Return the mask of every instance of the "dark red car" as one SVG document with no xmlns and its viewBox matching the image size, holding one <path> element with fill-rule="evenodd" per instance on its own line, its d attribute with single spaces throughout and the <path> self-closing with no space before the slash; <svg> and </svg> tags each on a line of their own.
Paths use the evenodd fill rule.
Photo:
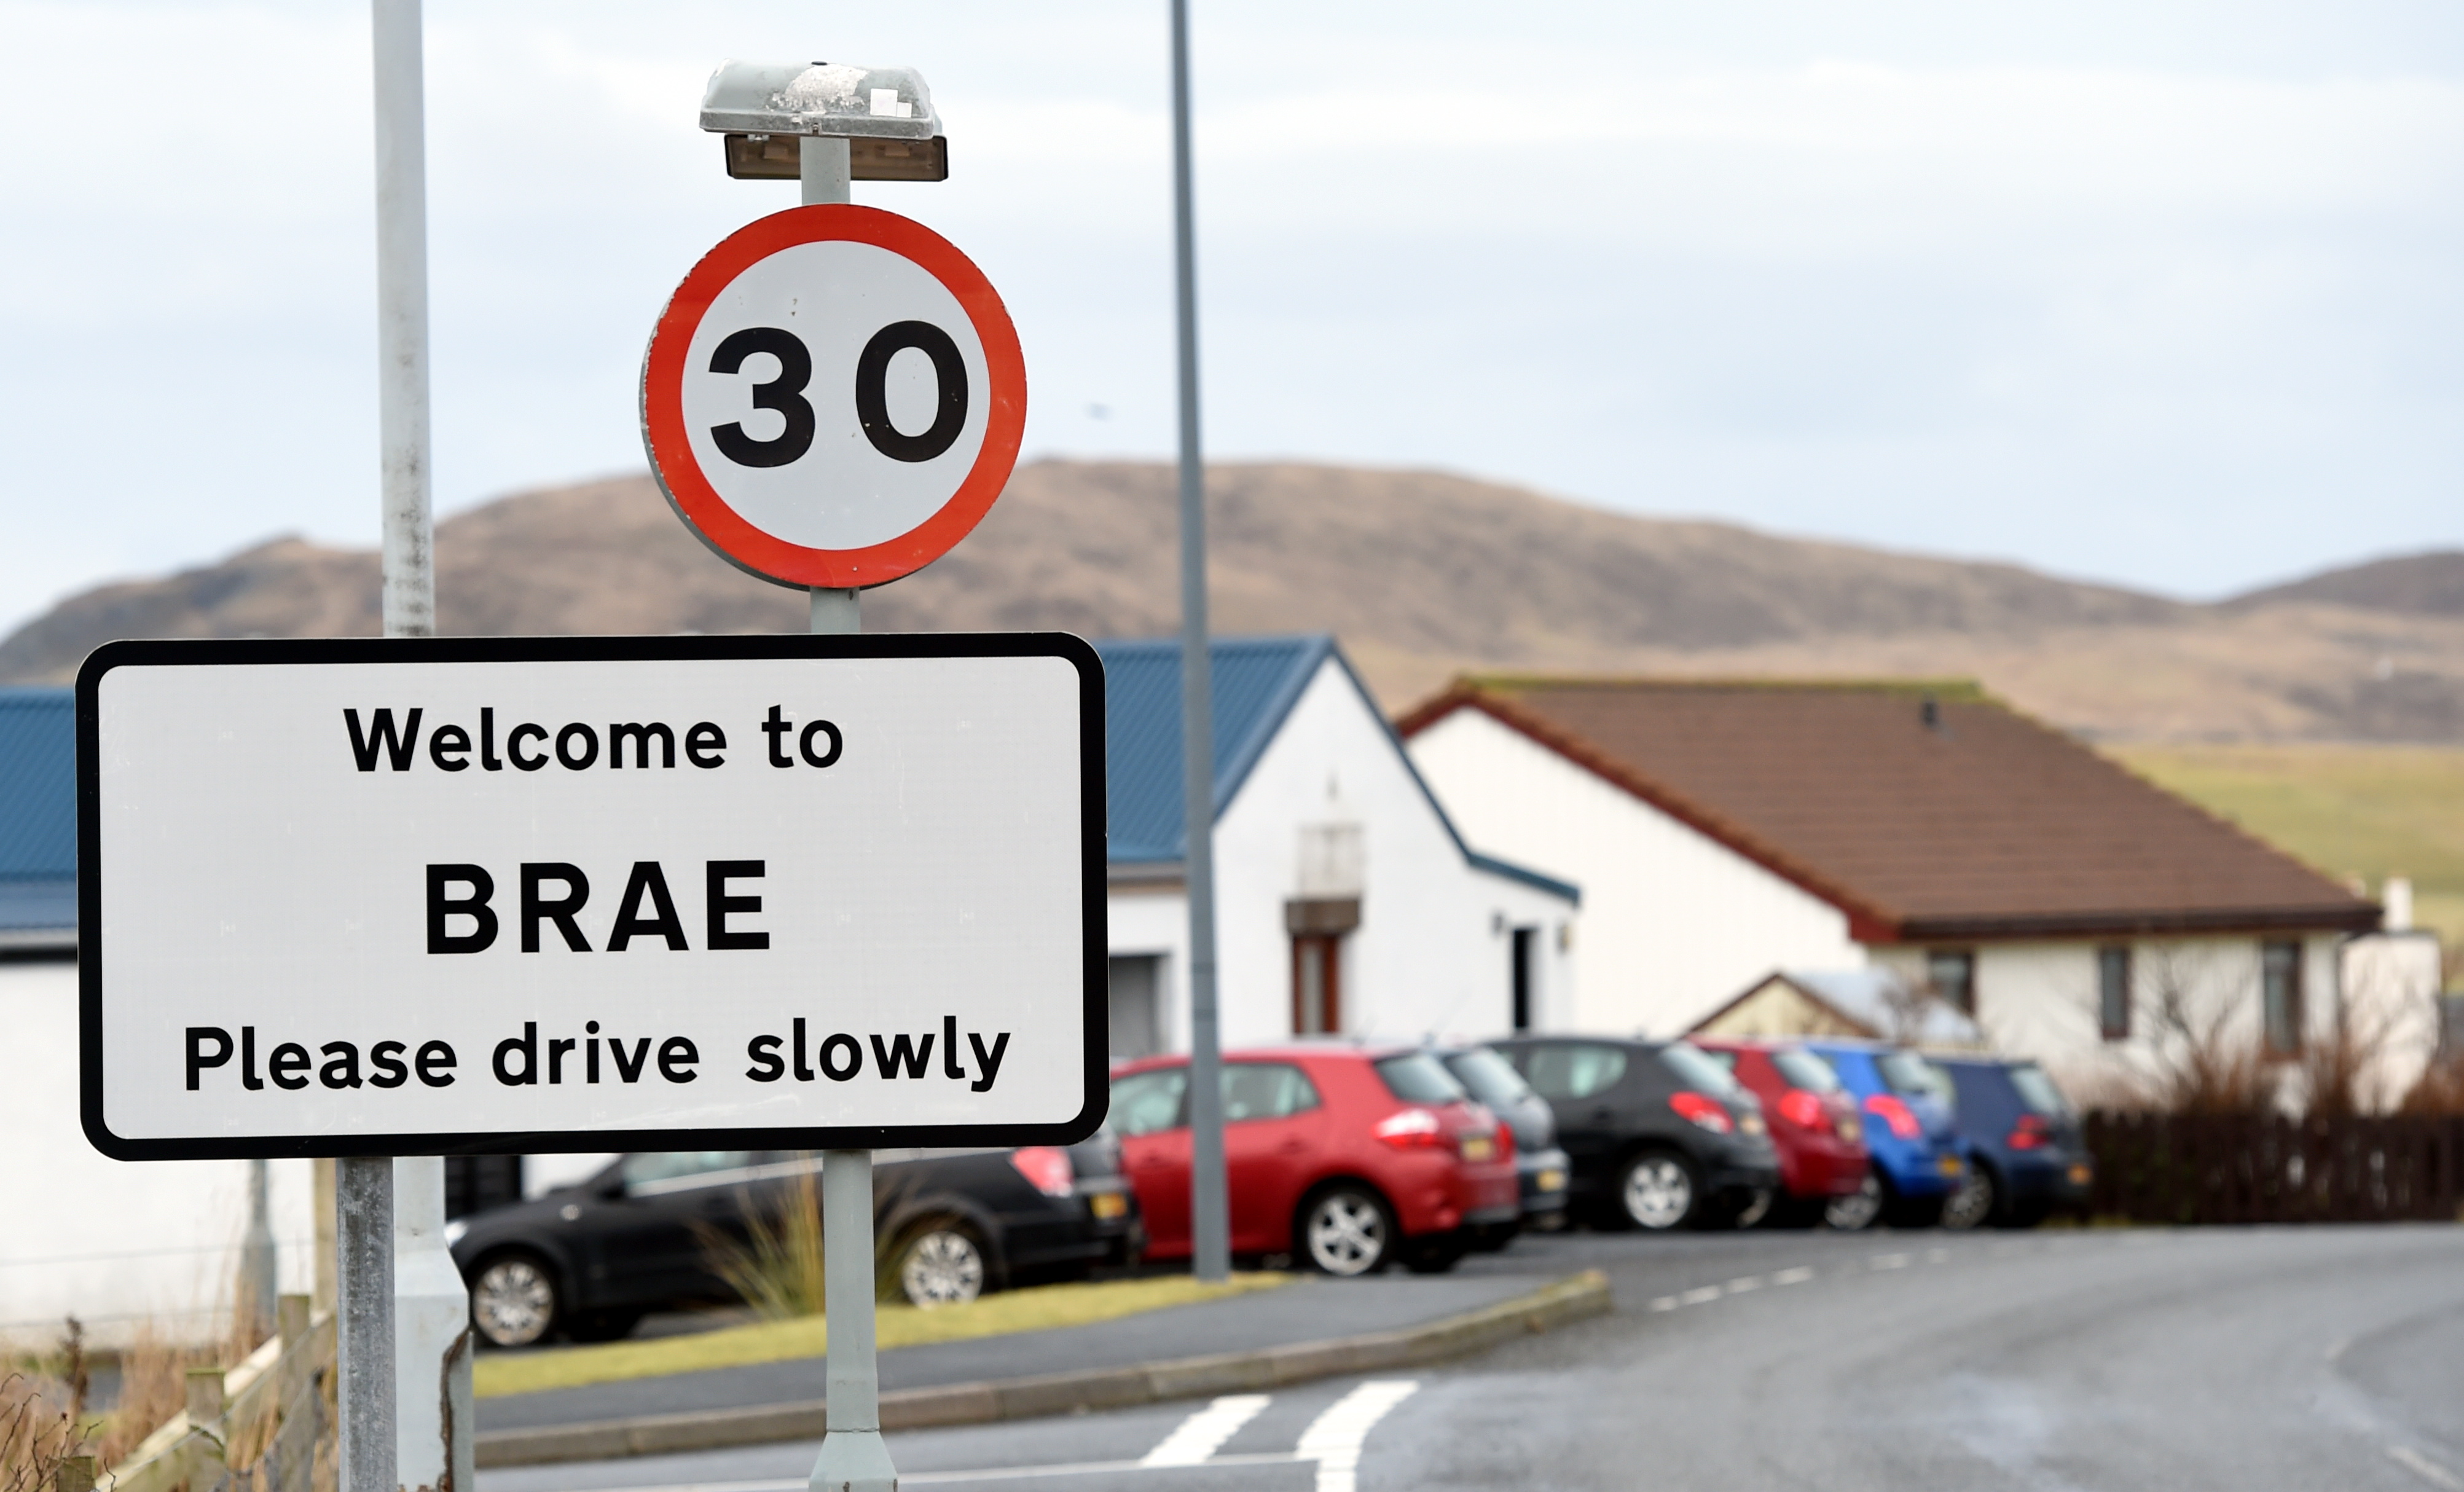
<svg viewBox="0 0 2464 1492">
<path fill-rule="evenodd" d="M 1780 1225 L 1812 1225 L 1834 1197 L 1855 1195 L 1864 1186 L 1871 1166 L 1856 1101 L 1824 1059 L 1792 1042 L 1698 1037 L 1690 1039 L 1697 1047 L 1730 1067 L 1738 1082 L 1760 1100 L 1778 1159 L 1782 1192 L 1773 1201 L 1769 1219 Z"/>
<path fill-rule="evenodd" d="M 1365 1275 L 1397 1261 L 1420 1273 L 1449 1269 L 1468 1248 L 1471 1229 L 1517 1220 L 1521 1207 L 1511 1131 L 1473 1100 L 1435 1056 L 1415 1048 L 1300 1042 L 1225 1054 L 1222 1080 L 1231 1251 L 1238 1257 L 1290 1256 L 1333 1276 Z M 1156 1057 L 1126 1064 L 1113 1074 L 1109 1126 L 1121 1141 L 1123 1163 L 1147 1223 L 1147 1259 L 1179 1259 L 1192 1253 L 1187 1058 Z"/>
</svg>

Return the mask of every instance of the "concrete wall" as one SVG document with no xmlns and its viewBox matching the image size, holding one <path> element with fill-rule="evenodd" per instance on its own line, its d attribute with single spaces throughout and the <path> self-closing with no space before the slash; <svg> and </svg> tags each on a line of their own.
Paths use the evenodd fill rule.
<svg viewBox="0 0 2464 1492">
<path fill-rule="evenodd" d="M 1412 740 L 1412 757 L 1474 846 L 1578 884 L 1583 891 L 1579 986 L 1549 1015 L 1552 1028 L 1674 1035 L 1776 969 L 1838 970 L 1864 966 L 1865 952 L 1849 937 L 1845 914 L 1722 845 L 1477 711 L 1460 710 Z"/>
<path fill-rule="evenodd" d="M 5 1198 L 9 1221 L 0 1231 L 0 1342 L 47 1343 L 56 1338 L 63 1316 L 75 1311 L 101 1343 L 122 1342 L 144 1325 L 175 1339 L 203 1341 L 218 1333 L 231 1302 L 246 1212 L 246 1161 L 119 1162 L 91 1149 L 79 1125 L 77 969 L 60 962 L 0 962 L 0 1198 Z M 282 1290 L 309 1289 L 312 1182 L 307 1160 L 272 1162 L 271 1194 Z"/>
<path fill-rule="evenodd" d="M 1490 1036 L 1507 1028 L 1511 1012 L 1511 930 L 1535 927 L 1535 1007 L 1542 1023 L 1554 1023 L 1572 997 L 1575 908 L 1554 894 L 1469 865 L 1374 711 L 1337 662 L 1323 664 L 1218 823 L 1216 837 L 1219 991 L 1222 1041 L 1227 1047 L 1282 1041 L 1290 1034 L 1291 948 L 1284 918 L 1286 901 L 1302 894 L 1348 894 L 1353 888 L 1309 883 L 1329 871 L 1304 866 L 1304 832 L 1343 826 L 1358 830 L 1361 925 L 1343 939 L 1342 1029 L 1354 1034 Z M 1168 889 L 1116 889 L 1111 899 L 1111 952 L 1158 955 L 1164 1040 L 1171 1050 L 1186 1050 L 1189 1039 L 1185 899 L 1177 886 Z"/>
</svg>

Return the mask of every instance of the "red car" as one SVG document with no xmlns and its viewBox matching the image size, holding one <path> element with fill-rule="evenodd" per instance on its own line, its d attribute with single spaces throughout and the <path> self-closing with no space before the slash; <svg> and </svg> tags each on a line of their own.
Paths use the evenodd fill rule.
<svg viewBox="0 0 2464 1492">
<path fill-rule="evenodd" d="M 1517 1220 L 1521 1198 L 1511 1131 L 1470 1097 L 1436 1057 L 1417 1048 L 1300 1042 L 1225 1054 L 1222 1080 L 1231 1251 L 1237 1256 L 1289 1255 L 1338 1277 L 1367 1274 L 1397 1261 L 1420 1273 L 1447 1270 L 1468 1250 L 1471 1229 Z M 1191 1254 L 1188 1059 L 1159 1056 L 1126 1064 L 1113 1074 L 1110 1121 L 1148 1229 L 1147 1258 L 1171 1260 Z"/>
<path fill-rule="evenodd" d="M 1779 1162 L 1782 1195 L 1774 1199 L 1769 1218 L 1780 1225 L 1812 1225 L 1833 1198 L 1857 1194 L 1866 1183 L 1871 1166 L 1856 1102 L 1825 1060 L 1791 1042 L 1768 1042 L 1697 1036 L 1692 1043 L 1730 1068 L 1737 1081 L 1761 1102 Z"/>
</svg>

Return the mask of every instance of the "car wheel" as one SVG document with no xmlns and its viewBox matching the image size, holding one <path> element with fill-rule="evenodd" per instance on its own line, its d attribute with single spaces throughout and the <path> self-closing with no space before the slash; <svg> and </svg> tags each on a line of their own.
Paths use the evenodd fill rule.
<svg viewBox="0 0 2464 1492">
<path fill-rule="evenodd" d="M 1824 1220 L 1832 1228 L 1841 1231 L 1862 1231 L 1870 1228 L 1881 1218 L 1885 1197 L 1878 1175 L 1869 1173 L 1857 1192 L 1834 1197 L 1824 1207 Z"/>
<path fill-rule="evenodd" d="M 1992 1174 L 1981 1165 L 1971 1163 L 1961 1180 L 1945 1200 L 1938 1220 L 1944 1229 L 1959 1231 L 1972 1230 L 1995 1219 L 1999 1209 L 1998 1191 Z"/>
<path fill-rule="evenodd" d="M 1331 1276 L 1350 1278 L 1373 1273 L 1384 1267 L 1393 1252 L 1397 1227 L 1383 1200 L 1363 1187 L 1345 1185 L 1328 1189 L 1314 1196 L 1304 1210 L 1301 1229 L 1305 1251 L 1311 1267 Z"/>
<path fill-rule="evenodd" d="M 1752 1191 L 1735 1210 L 1729 1219 L 1730 1226 L 1740 1230 L 1750 1229 L 1764 1222 L 1772 1212 L 1775 1200 L 1775 1191 L 1769 1188 L 1759 1188 Z"/>
<path fill-rule="evenodd" d="M 912 1237 L 901 1251 L 896 1273 L 902 1293 L 910 1304 L 924 1308 L 972 1302 L 981 1294 L 987 1271 L 982 1249 L 971 1236 L 955 1225 L 940 1224 L 928 1227 Z"/>
<path fill-rule="evenodd" d="M 1628 1221 L 1648 1231 L 1671 1231 L 1694 1220 L 1701 1208 L 1700 1189 L 1691 1164 L 1683 1156 L 1671 1152 L 1647 1152 L 1631 1159 L 1620 1174 L 1617 1195 Z"/>
<path fill-rule="evenodd" d="M 543 1262 L 529 1254 L 507 1254 L 484 1262 L 471 1285 L 471 1312 L 473 1328 L 486 1343 L 498 1348 L 520 1348 L 541 1341 L 558 1324 L 561 1305 L 554 1273 Z"/>
</svg>

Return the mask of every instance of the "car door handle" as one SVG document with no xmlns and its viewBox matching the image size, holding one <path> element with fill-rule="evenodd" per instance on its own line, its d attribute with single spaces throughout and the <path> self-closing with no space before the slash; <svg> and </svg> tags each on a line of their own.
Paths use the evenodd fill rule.
<svg viewBox="0 0 2464 1492">
<path fill-rule="evenodd" d="M 1288 1154 L 1298 1154 L 1304 1152 L 1308 1148 L 1305 1142 L 1296 1139 L 1284 1142 L 1279 1148 L 1280 1153 Z"/>
</svg>

